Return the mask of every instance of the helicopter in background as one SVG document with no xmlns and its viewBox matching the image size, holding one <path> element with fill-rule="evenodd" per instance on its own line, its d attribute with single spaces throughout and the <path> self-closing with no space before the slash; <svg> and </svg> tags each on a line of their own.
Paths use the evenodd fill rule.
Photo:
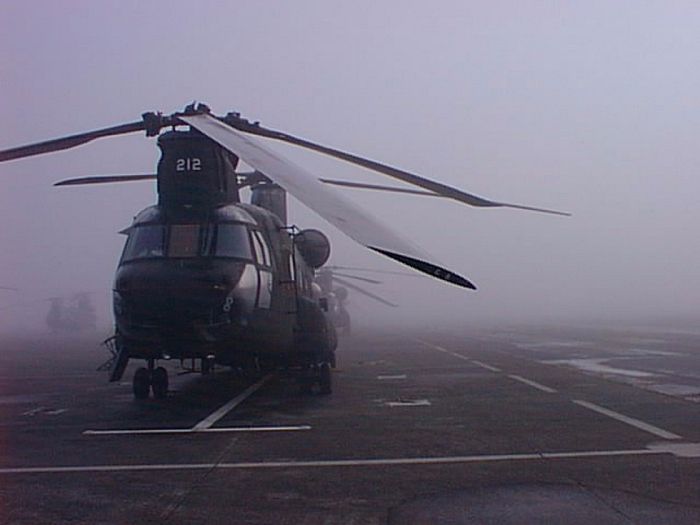
<svg viewBox="0 0 700 525">
<path fill-rule="evenodd" d="M 347 307 L 347 303 L 349 295 L 348 289 L 370 298 L 388 307 L 398 307 L 398 305 L 378 295 L 373 293 L 358 285 L 348 280 L 353 280 L 374 285 L 383 284 L 378 280 L 356 275 L 352 275 L 344 272 L 347 270 L 384 273 L 377 270 L 362 268 L 327 265 L 317 270 L 314 283 L 320 288 L 321 297 L 325 299 L 327 305 L 326 310 L 329 318 L 340 335 L 350 335 L 352 326 L 351 317 Z M 398 272 L 394 273 L 401 275 L 414 275 Z"/>
<path fill-rule="evenodd" d="M 81 292 L 69 297 L 52 297 L 48 299 L 50 306 L 46 316 L 46 324 L 50 331 L 54 333 L 64 333 L 91 330 L 95 330 L 97 326 L 97 317 L 93 303 L 88 292 Z"/>
<path fill-rule="evenodd" d="M 288 224 L 286 196 L 288 192 L 351 238 L 371 250 L 438 279 L 466 288 L 476 289 L 470 281 L 434 262 L 432 257 L 400 237 L 325 185 L 329 185 L 436 196 L 480 207 L 507 207 L 565 215 L 560 212 L 488 200 L 389 166 L 317 144 L 244 120 L 237 112 L 215 117 L 205 105 L 190 105 L 184 111 L 170 115 L 146 112 L 139 121 L 1 151 L 0 162 L 72 148 L 99 138 L 140 131 L 156 139 L 161 152 L 156 174 L 83 177 L 57 183 L 62 186 L 156 179 L 159 202 L 139 212 L 124 233 L 128 237 L 114 278 L 113 297 L 115 332 L 112 341 L 115 351 L 109 381 L 120 381 L 130 359 L 144 360 L 146 366 L 137 369 L 132 380 L 136 399 L 167 396 L 168 374 L 157 362 L 162 359 L 198 360 L 200 373 L 208 374 L 214 364 L 260 370 L 290 369 L 300 371 L 305 383 L 317 386 L 321 393 L 331 393 L 331 367 L 335 360 L 337 334 L 314 282 L 330 255 L 330 242 L 320 230 L 301 230 Z M 317 178 L 247 135 L 270 138 L 310 149 L 378 172 L 422 188 L 422 191 Z M 240 202 L 240 189 L 251 188 L 251 203 Z M 251 172 L 236 172 L 239 160 L 255 169 Z"/>
</svg>

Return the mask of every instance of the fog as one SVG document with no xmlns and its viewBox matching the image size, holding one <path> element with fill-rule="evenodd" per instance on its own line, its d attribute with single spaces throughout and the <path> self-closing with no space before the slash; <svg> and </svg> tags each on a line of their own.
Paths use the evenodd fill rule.
<svg viewBox="0 0 700 525">
<path fill-rule="evenodd" d="M 700 5 L 696 2 L 543 2 L 445 1 L 441 2 L 213 1 L 122 1 L 4 2 L 0 28 L 0 149 L 138 119 L 143 111 L 174 112 L 194 100 L 206 102 L 218 115 L 235 110 L 268 126 L 372 158 L 491 199 L 573 212 L 568 218 L 507 209 L 479 209 L 440 199 L 339 189 L 364 209 L 432 254 L 436 261 L 476 282 L 476 293 L 426 278 L 393 277 L 371 290 L 401 305 L 393 310 L 352 294 L 350 307 L 360 323 L 413 323 L 617 320 L 696 319 L 700 301 L 700 249 L 694 229 L 698 223 L 699 110 Z M 43 330 L 48 297 L 93 291 L 102 326 L 110 325 L 110 282 L 124 241 L 117 232 L 128 225 L 136 212 L 155 201 L 155 186 L 150 182 L 58 189 L 52 183 L 68 177 L 154 172 L 158 154 L 154 140 L 137 135 L 101 140 L 72 150 L 2 164 L 0 189 L 0 285 L 19 288 L 19 292 L 0 291 L 0 330 Z M 312 212 L 290 198 L 292 223 L 325 230 L 333 242 L 332 263 L 390 270 L 402 267 L 353 243 Z M 321 177 L 394 184 L 377 174 L 287 146 L 269 145 Z"/>
</svg>

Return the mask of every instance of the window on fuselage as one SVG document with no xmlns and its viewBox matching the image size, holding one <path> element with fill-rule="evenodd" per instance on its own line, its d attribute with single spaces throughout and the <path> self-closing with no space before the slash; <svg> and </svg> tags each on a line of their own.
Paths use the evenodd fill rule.
<svg viewBox="0 0 700 525">
<path fill-rule="evenodd" d="M 201 228 L 199 224 L 177 224 L 170 226 L 170 231 L 167 254 L 169 258 L 191 258 L 200 255 L 200 232 Z"/>
<path fill-rule="evenodd" d="M 227 224 L 223 223 L 217 225 L 217 231 L 214 255 L 218 257 L 230 257 L 248 259 L 252 259 L 250 239 L 248 231 L 244 225 L 240 224 Z"/>
<path fill-rule="evenodd" d="M 253 243 L 256 254 L 256 258 L 258 263 L 264 266 L 272 266 L 270 250 L 268 245 L 261 232 L 257 231 L 252 231 Z"/>
<path fill-rule="evenodd" d="M 156 258 L 164 256 L 165 239 L 165 227 L 162 225 L 146 225 L 136 227 L 131 230 L 124 251 L 122 260 L 127 261 L 139 259 Z"/>
</svg>

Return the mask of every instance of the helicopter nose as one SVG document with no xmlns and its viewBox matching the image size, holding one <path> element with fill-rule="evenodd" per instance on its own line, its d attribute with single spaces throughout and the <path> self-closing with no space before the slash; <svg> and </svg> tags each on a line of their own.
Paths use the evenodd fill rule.
<svg viewBox="0 0 700 525">
<path fill-rule="evenodd" d="M 121 331 L 130 332 L 137 328 L 156 328 L 162 332 L 183 333 L 194 333 L 200 328 L 244 322 L 254 303 L 257 290 L 257 275 L 253 266 L 250 270 L 246 264 L 233 263 L 228 265 L 224 271 L 188 272 L 182 270 L 170 271 L 153 268 L 151 272 L 141 268 L 119 273 L 114 289 L 114 314 Z"/>
</svg>

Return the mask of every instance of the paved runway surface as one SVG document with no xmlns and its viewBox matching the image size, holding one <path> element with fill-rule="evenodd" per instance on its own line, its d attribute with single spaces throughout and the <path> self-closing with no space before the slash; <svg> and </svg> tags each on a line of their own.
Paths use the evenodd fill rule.
<svg viewBox="0 0 700 525">
<path fill-rule="evenodd" d="M 700 333 L 635 327 L 610 329 L 561 327 L 557 328 L 515 328 L 474 332 L 367 333 L 342 340 L 332 396 L 302 395 L 289 377 L 243 382 L 222 371 L 213 377 L 178 376 L 175 364 L 171 367 L 171 391 L 166 401 L 133 401 L 130 382 L 114 385 L 93 370 L 106 357 L 91 338 L 57 341 L 47 338 L 3 338 L 0 343 L 0 522 L 12 524 L 72 523 L 417 524 L 503 523 L 700 524 Z"/>
</svg>

